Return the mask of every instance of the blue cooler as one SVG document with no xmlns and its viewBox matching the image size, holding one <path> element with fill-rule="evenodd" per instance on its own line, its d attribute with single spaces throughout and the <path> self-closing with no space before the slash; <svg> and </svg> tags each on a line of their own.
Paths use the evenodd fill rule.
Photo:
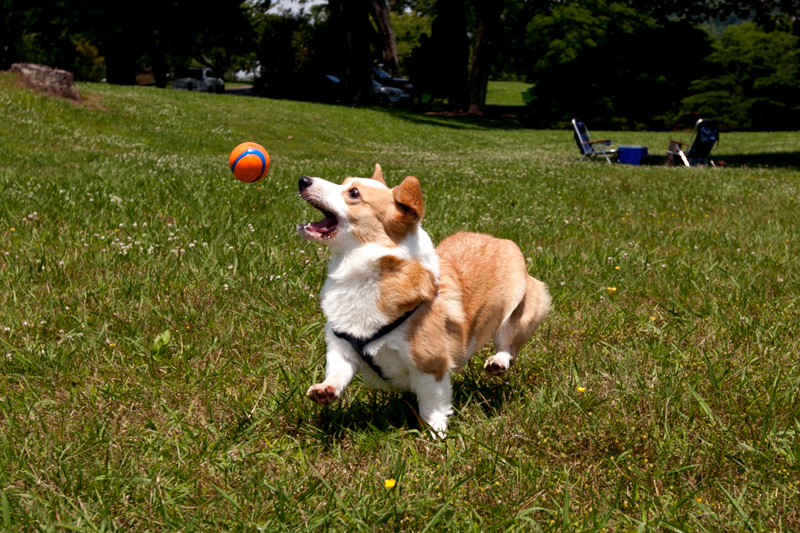
<svg viewBox="0 0 800 533">
<path fill-rule="evenodd" d="M 646 146 L 636 146 L 620 145 L 617 150 L 618 156 L 618 163 L 623 164 L 638 165 L 640 164 L 640 160 L 648 154 Z"/>
</svg>

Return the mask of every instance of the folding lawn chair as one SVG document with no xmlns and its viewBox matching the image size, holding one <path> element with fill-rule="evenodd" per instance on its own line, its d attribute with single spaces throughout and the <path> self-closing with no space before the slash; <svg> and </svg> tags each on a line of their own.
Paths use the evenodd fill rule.
<svg viewBox="0 0 800 533">
<path fill-rule="evenodd" d="M 714 162 L 709 159 L 710 152 L 715 144 L 720 140 L 718 121 L 714 120 L 699 119 L 695 125 L 692 142 L 688 143 L 672 140 L 670 142 L 667 155 L 666 166 L 674 166 L 682 164 L 687 167 L 701 165 L 699 164 L 715 166 Z M 688 153 L 684 153 L 681 146 L 690 146 Z"/>
<path fill-rule="evenodd" d="M 605 158 L 608 163 L 612 162 L 609 156 L 616 156 L 617 149 L 603 148 L 611 145 L 614 141 L 606 139 L 595 140 L 591 140 L 589 132 L 584 122 L 574 119 L 572 121 L 574 129 L 574 138 L 583 157 L 592 156 L 601 156 Z"/>
</svg>

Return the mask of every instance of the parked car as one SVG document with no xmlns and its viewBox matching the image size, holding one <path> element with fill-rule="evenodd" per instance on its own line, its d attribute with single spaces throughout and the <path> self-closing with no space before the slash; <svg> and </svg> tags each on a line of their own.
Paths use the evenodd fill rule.
<svg viewBox="0 0 800 533">
<path fill-rule="evenodd" d="M 401 78 L 394 78 L 381 68 L 375 67 L 372 70 L 374 79 L 384 86 L 397 88 L 411 94 L 413 90 L 413 85 L 409 79 Z"/>
<path fill-rule="evenodd" d="M 374 79 L 372 82 L 374 95 L 378 104 L 383 105 L 390 103 L 403 103 L 411 101 L 411 96 L 403 90 L 396 88 L 383 85 Z"/>
<path fill-rule="evenodd" d="M 263 97 L 278 99 L 287 99 L 334 103 L 339 101 L 341 97 L 341 86 L 339 78 L 333 75 L 318 73 L 312 73 L 296 77 L 266 81 L 258 78 L 254 85 L 254 94 Z"/>
<path fill-rule="evenodd" d="M 222 93 L 225 89 L 224 81 L 220 78 L 216 77 L 211 69 L 207 68 L 185 68 L 177 71 L 172 86 L 173 89 L 206 92 L 211 92 Z"/>
</svg>

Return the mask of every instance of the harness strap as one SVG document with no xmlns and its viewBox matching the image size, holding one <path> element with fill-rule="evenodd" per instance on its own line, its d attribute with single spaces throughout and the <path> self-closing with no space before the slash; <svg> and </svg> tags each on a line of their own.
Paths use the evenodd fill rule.
<svg viewBox="0 0 800 533">
<path fill-rule="evenodd" d="M 384 380 L 388 381 L 389 378 L 385 375 L 380 367 L 375 363 L 372 355 L 367 354 L 364 350 L 367 345 L 376 340 L 388 334 L 405 322 L 422 304 L 420 304 L 412 310 L 403 315 L 393 322 L 382 327 L 374 334 L 370 337 L 366 339 L 358 339 L 346 333 L 342 333 L 332 330 L 335 336 L 349 342 L 353 348 L 368 366 L 380 376 Z"/>
</svg>

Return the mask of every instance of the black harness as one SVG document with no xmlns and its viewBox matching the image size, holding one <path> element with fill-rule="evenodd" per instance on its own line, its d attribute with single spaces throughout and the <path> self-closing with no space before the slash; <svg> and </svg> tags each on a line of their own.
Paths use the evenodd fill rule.
<svg viewBox="0 0 800 533">
<path fill-rule="evenodd" d="M 374 362 L 373 357 L 365 352 L 364 349 L 370 343 L 388 334 L 405 322 L 420 306 L 419 305 L 393 322 L 380 328 L 374 335 L 366 339 L 358 339 L 346 333 L 342 333 L 332 330 L 335 336 L 349 342 L 353 348 L 369 367 L 373 370 L 384 380 L 388 381 L 388 379 L 379 366 Z"/>
</svg>

